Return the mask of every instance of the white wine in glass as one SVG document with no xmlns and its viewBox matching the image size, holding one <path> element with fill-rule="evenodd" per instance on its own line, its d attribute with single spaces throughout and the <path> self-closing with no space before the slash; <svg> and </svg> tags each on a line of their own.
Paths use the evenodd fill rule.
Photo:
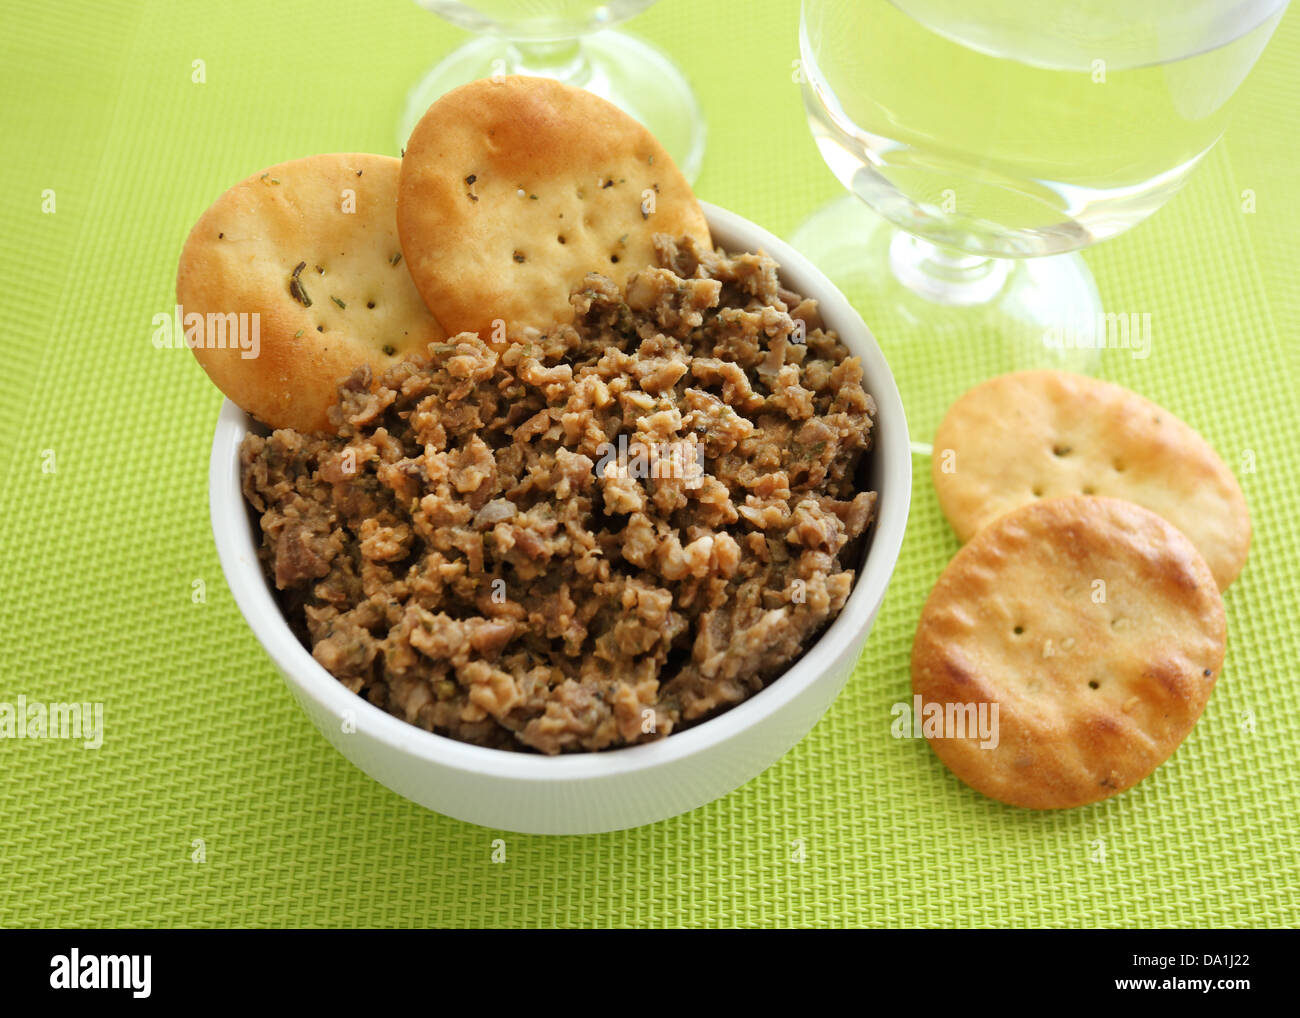
<svg viewBox="0 0 1300 1018">
<path fill-rule="evenodd" d="M 832 172 L 856 196 L 817 213 L 793 240 L 846 288 L 873 302 L 902 333 L 993 335 L 1012 350 L 1011 366 L 1059 365 L 1087 370 L 1106 336 L 1073 334 L 1069 343 L 1049 342 L 1084 323 L 1104 322 L 1095 284 L 1075 251 L 1128 229 L 1155 211 L 1175 192 L 1224 130 L 1233 95 L 1258 58 L 1287 6 L 1284 0 L 804 0 L 800 36 L 805 102 L 814 139 Z"/>
</svg>

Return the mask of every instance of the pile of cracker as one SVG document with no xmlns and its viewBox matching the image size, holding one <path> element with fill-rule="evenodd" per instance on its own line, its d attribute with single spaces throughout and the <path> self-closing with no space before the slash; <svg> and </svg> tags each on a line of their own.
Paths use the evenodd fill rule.
<svg viewBox="0 0 1300 1018">
<path fill-rule="evenodd" d="M 1244 496 L 1230 470 L 1202 437 L 1165 409 L 1118 385 L 1053 370 L 1000 375 L 969 390 L 950 409 L 935 435 L 931 475 L 942 509 L 964 546 L 946 567 L 925 604 L 915 636 L 911 664 L 914 697 L 942 707 L 944 718 L 961 718 L 963 704 L 997 704 L 995 736 L 947 731 L 937 710 L 924 733 L 940 759 L 966 784 L 1003 803 L 1037 809 L 1073 808 L 1115 796 L 1150 775 L 1183 742 L 1205 707 L 1224 663 L 1226 627 L 1222 592 L 1238 577 L 1247 557 L 1252 532 Z"/>
<path fill-rule="evenodd" d="M 653 235 L 691 236 L 706 250 L 712 247 L 707 221 L 687 181 L 651 133 L 623 111 L 586 91 L 541 77 L 505 76 L 472 82 L 435 101 L 415 129 L 401 159 L 370 154 L 326 154 L 297 159 L 260 170 L 222 194 L 193 227 L 180 258 L 176 292 L 185 322 L 255 314 L 259 333 L 255 357 L 221 333 L 210 343 L 200 334 L 186 340 L 212 381 L 235 403 L 268 426 L 310 433 L 335 430 L 329 415 L 340 381 L 365 364 L 377 377 L 398 360 L 436 350 L 447 337 L 470 331 L 496 343 L 571 318 L 570 293 L 592 271 L 623 287 L 632 274 L 654 263 Z"/>
</svg>

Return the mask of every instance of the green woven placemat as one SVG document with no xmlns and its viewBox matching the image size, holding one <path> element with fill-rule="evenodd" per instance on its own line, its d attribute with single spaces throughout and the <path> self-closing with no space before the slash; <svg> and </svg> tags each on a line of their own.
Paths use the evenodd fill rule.
<svg viewBox="0 0 1300 1018">
<path fill-rule="evenodd" d="M 1297 316 L 1300 310 L 1293 237 L 1300 220 L 1300 188 L 1294 174 L 1300 15 L 1288 15 L 1246 90 L 1234 126 L 1185 191 L 1142 227 L 1087 254 L 1108 307 L 1150 311 L 1158 325 L 1149 360 L 1108 353 L 1102 373 L 1163 403 L 1201 430 L 1239 474 L 1253 513 L 1256 539 L 1247 569 L 1228 594 L 1229 658 L 1210 706 L 1191 737 L 1156 775 L 1119 799 L 1070 813 L 1036 814 L 1003 807 L 966 790 L 921 743 L 891 738 L 889 705 L 907 696 L 910 637 L 928 588 L 957 547 L 918 468 L 909 532 L 891 589 L 857 672 L 821 724 L 779 763 L 733 795 L 681 817 L 636 830 L 583 838 L 505 836 L 506 861 L 492 862 L 494 833 L 414 807 L 355 770 L 312 729 L 244 624 L 220 575 L 206 513 L 206 457 L 220 398 L 187 352 L 151 347 L 151 316 L 172 306 L 174 263 L 191 222 L 222 189 L 259 166 L 318 151 L 394 151 L 394 119 L 408 85 L 463 37 L 407 0 L 203 3 L 58 1 L 0 12 L 0 95 L 4 96 L 0 248 L 0 620 L 6 641 L 0 700 L 104 702 L 107 726 L 100 750 L 61 740 L 0 740 L 0 925 L 189 925 L 1294 925 L 1300 922 L 1297 651 Z M 796 56 L 797 4 L 661 2 L 629 26 L 673 54 L 695 83 L 711 127 L 699 194 L 785 235 L 838 189 L 809 140 L 790 63 Z M 890 350 L 919 440 L 925 441 L 950 396 L 992 372 L 979 351 Z M 1242 190 L 1255 191 L 1257 213 L 1242 213 Z M 192 83 L 193 60 L 204 60 L 206 83 Z"/>
</svg>

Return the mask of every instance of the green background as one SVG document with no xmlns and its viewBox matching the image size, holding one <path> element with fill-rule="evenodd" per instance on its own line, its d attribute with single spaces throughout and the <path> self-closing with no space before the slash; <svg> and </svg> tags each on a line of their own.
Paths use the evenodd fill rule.
<svg viewBox="0 0 1300 1018">
<path fill-rule="evenodd" d="M 297 708 L 233 605 L 215 557 L 206 504 L 207 453 L 220 398 L 188 353 L 151 347 L 151 316 L 172 306 L 175 262 L 189 226 L 222 189 L 263 165 L 320 151 L 394 151 L 394 120 L 408 85 L 464 36 L 408 1 L 4 3 L 0 21 L 4 156 L 0 163 L 0 626 L 5 634 L 0 699 L 104 701 L 108 725 L 101 750 L 61 741 L 0 741 L 0 925 L 1296 925 L 1300 919 L 1297 652 L 1297 313 L 1297 110 L 1300 15 L 1289 13 L 1242 94 L 1233 126 L 1184 191 L 1140 228 L 1086 253 L 1108 308 L 1150 310 L 1156 326 L 1149 360 L 1108 352 L 1102 372 L 1164 404 L 1202 431 L 1239 475 L 1254 515 L 1252 559 L 1228 595 L 1227 666 L 1202 721 L 1170 762 L 1125 796 L 1082 810 L 1044 815 L 1003 807 L 962 787 L 921 742 L 891 739 L 889 705 L 907 697 L 910 639 L 925 595 L 956 547 L 919 461 L 908 535 L 893 584 L 858 670 L 823 720 L 792 752 L 743 789 L 687 815 L 636 830 L 578 839 L 504 835 L 425 812 L 371 781 L 330 748 Z M 840 190 L 811 145 L 790 66 L 797 54 L 797 4 L 664 0 L 628 27 L 671 53 L 696 85 L 711 131 L 698 193 L 783 235 Z M 996 369 L 974 347 L 921 354 L 890 350 L 916 439 L 926 442 L 947 400 Z M 57 213 L 41 214 L 44 189 L 56 190 Z M 192 60 L 206 61 L 206 84 L 191 83 Z M 206 581 L 207 604 L 191 603 L 193 580 Z M 1242 190 L 1256 192 L 1257 213 L 1242 213 Z M 506 840 L 506 862 L 490 861 L 496 837 Z M 45 449 L 55 450 L 56 473 L 41 472 Z M 194 839 L 204 839 L 206 862 L 192 862 Z"/>
</svg>

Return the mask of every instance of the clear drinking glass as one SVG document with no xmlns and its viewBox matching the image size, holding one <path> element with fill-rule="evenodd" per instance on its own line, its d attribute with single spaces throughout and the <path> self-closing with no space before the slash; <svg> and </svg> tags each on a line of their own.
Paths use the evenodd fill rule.
<svg viewBox="0 0 1300 1018">
<path fill-rule="evenodd" d="M 1114 313 L 1104 314 L 1095 284 L 1078 251 L 1140 223 L 1174 193 L 1223 132 L 1232 96 L 1260 55 L 1288 3 L 1284 0 L 802 0 L 800 73 L 811 132 L 827 165 L 852 194 L 815 213 L 791 239 L 861 305 L 868 305 L 882 340 L 976 338 L 1001 345 L 1009 367 L 1058 366 L 1087 371 L 1095 365 L 1098 350 L 1119 344 Z"/>
<path fill-rule="evenodd" d="M 705 124 L 695 96 L 680 69 L 659 50 L 634 37 L 607 29 L 649 8 L 656 0 L 607 0 L 603 3 L 578 0 L 415 0 L 420 5 L 462 28 L 480 35 L 436 64 L 409 93 L 398 128 L 400 146 L 430 104 L 444 93 L 471 80 L 502 74 L 525 74 L 551 77 L 586 89 L 614 103 L 648 127 L 669 152 L 689 181 L 697 175 L 704 152 Z"/>
</svg>

